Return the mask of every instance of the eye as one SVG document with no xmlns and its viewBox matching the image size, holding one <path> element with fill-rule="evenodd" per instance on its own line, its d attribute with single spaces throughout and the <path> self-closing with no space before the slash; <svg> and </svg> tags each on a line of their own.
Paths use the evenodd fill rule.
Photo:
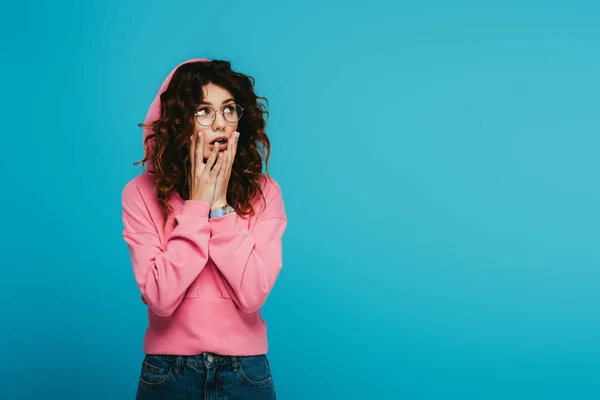
<svg viewBox="0 0 600 400">
<path fill-rule="evenodd" d="M 196 112 L 196 115 L 201 116 L 205 116 L 210 114 L 210 112 L 208 108 L 202 108 Z"/>
<path fill-rule="evenodd" d="M 224 112 L 227 113 L 231 113 L 235 112 L 235 105 L 231 104 L 232 105 L 229 105 L 224 108 Z"/>
</svg>

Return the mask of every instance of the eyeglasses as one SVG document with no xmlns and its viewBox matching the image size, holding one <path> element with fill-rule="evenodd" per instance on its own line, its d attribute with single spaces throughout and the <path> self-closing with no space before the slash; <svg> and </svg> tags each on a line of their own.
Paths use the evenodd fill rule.
<svg viewBox="0 0 600 400">
<path fill-rule="evenodd" d="M 202 108 L 195 113 L 195 116 L 198 123 L 203 126 L 209 126 L 213 124 L 215 120 L 217 111 L 221 113 L 226 121 L 230 123 L 234 123 L 240 120 L 243 112 L 243 108 L 237 104 L 233 103 L 226 106 L 221 110 L 216 110 L 211 107 L 207 106 Z"/>
</svg>

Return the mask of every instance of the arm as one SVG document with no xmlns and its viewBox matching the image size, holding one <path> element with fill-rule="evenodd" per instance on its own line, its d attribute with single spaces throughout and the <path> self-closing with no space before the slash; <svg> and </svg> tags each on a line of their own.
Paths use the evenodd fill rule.
<svg viewBox="0 0 600 400">
<path fill-rule="evenodd" d="M 161 244 L 155 227 L 143 198 L 137 186 L 131 184 L 124 187 L 122 199 L 124 231 L 123 236 L 129 248 L 135 277 L 144 301 L 155 314 L 165 317 L 170 316 L 182 301 L 188 288 L 201 272 L 208 260 L 208 249 L 210 234 L 210 226 L 208 222 L 209 205 L 195 200 L 185 201 L 181 214 L 175 216 L 176 227 L 167 238 L 164 248 Z"/>
<path fill-rule="evenodd" d="M 232 297 L 237 306 L 243 311 L 248 313 L 256 311 L 263 305 L 277 278 L 282 266 L 282 237 L 286 227 L 287 221 L 281 194 L 279 187 L 273 184 L 265 196 L 266 206 L 259 214 L 252 233 L 246 229 L 236 228 L 237 213 L 233 213 L 209 220 L 212 230 L 212 236 L 209 243 L 210 249 L 210 256 L 227 281 L 233 292 Z"/>
</svg>

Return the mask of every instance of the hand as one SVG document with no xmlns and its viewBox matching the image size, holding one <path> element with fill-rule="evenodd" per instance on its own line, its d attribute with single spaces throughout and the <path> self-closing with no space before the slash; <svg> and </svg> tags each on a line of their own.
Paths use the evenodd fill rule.
<svg viewBox="0 0 600 400">
<path fill-rule="evenodd" d="M 211 204 L 214 194 L 217 177 L 223 166 L 223 157 L 218 150 L 218 145 L 214 147 L 205 165 L 203 160 L 204 138 L 201 132 L 191 137 L 190 152 L 191 169 L 188 178 L 188 183 L 190 190 L 190 199 L 202 202 L 206 204 Z"/>
<path fill-rule="evenodd" d="M 239 136 L 239 132 L 235 132 L 228 141 L 227 150 L 223 153 L 224 155 L 223 165 L 218 175 L 214 193 L 214 197 L 211 205 L 211 209 L 215 209 L 227 205 L 227 191 L 234 159 L 237 151 L 237 147 Z"/>
</svg>

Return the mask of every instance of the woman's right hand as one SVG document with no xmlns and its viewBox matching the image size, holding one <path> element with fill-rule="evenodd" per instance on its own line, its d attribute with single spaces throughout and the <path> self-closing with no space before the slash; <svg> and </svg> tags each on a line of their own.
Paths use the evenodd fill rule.
<svg viewBox="0 0 600 400">
<path fill-rule="evenodd" d="M 205 203 L 210 205 L 212 201 L 218 174 L 223 164 L 223 156 L 219 153 L 218 144 L 212 149 L 210 156 L 205 164 L 203 160 L 204 136 L 199 132 L 191 136 L 190 150 L 191 170 L 188 178 L 188 182 L 190 189 L 190 199 Z"/>
</svg>

